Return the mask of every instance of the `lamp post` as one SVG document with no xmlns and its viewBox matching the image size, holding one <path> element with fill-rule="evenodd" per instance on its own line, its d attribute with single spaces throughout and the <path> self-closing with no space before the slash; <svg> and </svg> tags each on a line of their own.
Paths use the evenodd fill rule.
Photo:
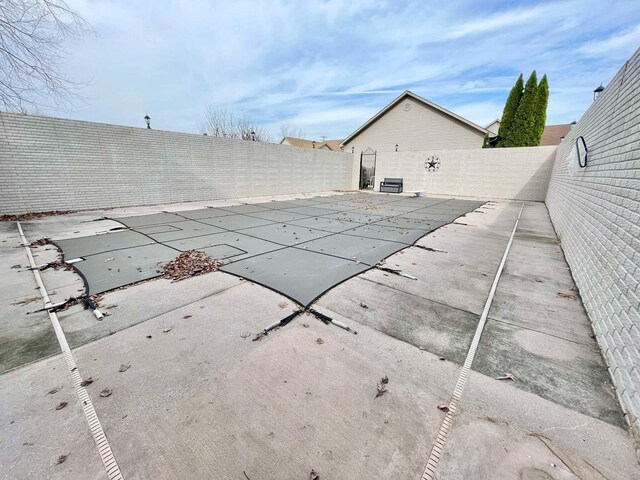
<svg viewBox="0 0 640 480">
<path fill-rule="evenodd" d="M 604 90 L 605 89 L 601 83 L 593 92 L 594 93 L 593 100 L 595 101 L 598 97 Z"/>
<path fill-rule="evenodd" d="M 150 122 L 151 118 L 147 115 L 145 115 L 144 119 L 146 123 L 147 127 L 147 129 L 151 129 L 150 124 Z"/>
</svg>

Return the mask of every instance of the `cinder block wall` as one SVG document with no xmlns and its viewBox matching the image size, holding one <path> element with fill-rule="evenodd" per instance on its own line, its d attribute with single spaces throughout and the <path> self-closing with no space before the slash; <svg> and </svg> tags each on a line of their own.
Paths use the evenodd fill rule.
<svg viewBox="0 0 640 480">
<path fill-rule="evenodd" d="M 264 143 L 217 138 L 206 136 L 8 113 L 0 113 L 0 213 L 19 213 L 60 209 L 89 209 L 281 194 L 326 191 L 334 189 L 349 189 L 352 182 L 352 154 Z"/>
<path fill-rule="evenodd" d="M 543 147 L 498 149 L 469 149 L 393 152 L 378 152 L 376 159 L 375 189 L 379 191 L 379 183 L 386 177 L 402 177 L 404 182 L 404 190 L 426 190 L 427 194 L 436 194 L 497 199 L 510 199 L 544 201 L 555 154 L 556 146 Z M 425 167 L 425 161 L 433 155 L 440 161 L 437 171 L 428 171 Z M 359 154 L 356 160 L 359 167 Z"/>
<path fill-rule="evenodd" d="M 640 147 L 640 50 L 623 66 L 598 99 L 594 102 L 558 148 L 546 200 L 549 212 L 587 311 L 592 321 L 597 340 L 607 362 L 622 406 L 636 439 L 640 441 Z M 583 136 L 589 149 L 587 168 L 578 168 L 574 150 L 577 136 Z"/>
</svg>

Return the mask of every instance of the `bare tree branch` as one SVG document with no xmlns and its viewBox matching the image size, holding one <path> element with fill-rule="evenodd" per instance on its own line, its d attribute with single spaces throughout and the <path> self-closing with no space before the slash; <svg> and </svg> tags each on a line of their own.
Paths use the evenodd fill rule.
<svg viewBox="0 0 640 480">
<path fill-rule="evenodd" d="M 209 136 L 266 142 L 270 142 L 271 138 L 267 130 L 245 114 L 222 109 L 217 109 L 210 106 L 206 110 L 204 119 L 201 124 L 201 131 Z"/>
<path fill-rule="evenodd" d="M 65 40 L 70 37 L 80 36 L 90 30 L 88 24 L 78 15 L 71 10 L 63 0 L 0 0 L 0 108 L 11 111 L 24 112 L 54 105 L 68 107 L 81 98 L 78 91 L 81 85 L 71 81 L 62 73 L 61 66 L 68 54 L 63 47 Z"/>
<path fill-rule="evenodd" d="M 294 127 L 290 125 L 286 124 L 282 124 L 279 129 L 279 133 L 281 138 L 289 137 L 300 138 L 304 138 L 304 133 L 302 129 Z"/>
</svg>

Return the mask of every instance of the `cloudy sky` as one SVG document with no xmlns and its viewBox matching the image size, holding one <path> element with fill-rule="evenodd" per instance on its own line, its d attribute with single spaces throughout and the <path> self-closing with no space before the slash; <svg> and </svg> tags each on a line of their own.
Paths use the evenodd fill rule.
<svg viewBox="0 0 640 480">
<path fill-rule="evenodd" d="M 151 115 L 153 128 L 197 133 L 207 105 L 247 113 L 277 136 L 283 124 L 302 131 L 309 138 L 343 138 L 407 88 L 483 126 L 500 115 L 508 92 L 519 72 L 547 74 L 550 84 L 548 123 L 567 123 L 578 118 L 591 102 L 593 88 L 609 81 L 625 60 L 640 46 L 640 2 L 601 0 L 554 1 L 386 1 L 382 0 L 268 1 L 71 0 L 67 3 L 91 24 L 95 32 L 65 45 L 70 56 L 63 70 L 73 80 L 84 83 L 84 101 L 71 111 L 46 111 L 56 116 L 143 127 L 145 113 Z"/>
</svg>

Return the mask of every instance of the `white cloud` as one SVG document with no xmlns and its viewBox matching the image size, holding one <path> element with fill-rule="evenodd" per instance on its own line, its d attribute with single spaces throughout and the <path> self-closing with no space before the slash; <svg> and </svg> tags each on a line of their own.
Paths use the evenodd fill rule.
<svg viewBox="0 0 640 480">
<path fill-rule="evenodd" d="M 600 38 L 592 40 L 584 44 L 579 48 L 579 52 L 585 55 L 592 56 L 614 55 L 618 57 L 621 55 L 625 57 L 629 56 L 632 52 L 640 46 L 640 23 L 634 27 L 627 30 L 615 32 L 607 38 Z"/>
<path fill-rule="evenodd" d="M 153 0 L 72 0 L 69 4 L 81 12 L 98 33 L 67 45 L 72 59 L 66 67 L 69 78 L 90 83 L 86 90 L 87 102 L 71 114 L 74 118 L 143 126 L 142 118 L 147 112 L 157 128 L 196 132 L 206 105 L 245 111 L 276 132 L 281 123 L 303 128 L 310 136 L 344 137 L 406 88 L 482 124 L 500 116 L 504 100 L 518 73 L 548 73 L 551 89 L 549 119 L 554 122 L 572 121 L 589 105 L 594 86 L 609 79 L 629 54 L 640 33 L 640 3 L 619 1 L 614 8 L 596 0 L 543 2 L 527 7 L 511 7 L 511 2 L 494 0 L 480 3 L 469 0 L 432 5 L 418 0 L 328 0 L 314 4 L 300 0 L 263 2 L 240 0 L 233 2 L 196 0 L 192 2 L 164 1 L 161 8 Z"/>
</svg>

